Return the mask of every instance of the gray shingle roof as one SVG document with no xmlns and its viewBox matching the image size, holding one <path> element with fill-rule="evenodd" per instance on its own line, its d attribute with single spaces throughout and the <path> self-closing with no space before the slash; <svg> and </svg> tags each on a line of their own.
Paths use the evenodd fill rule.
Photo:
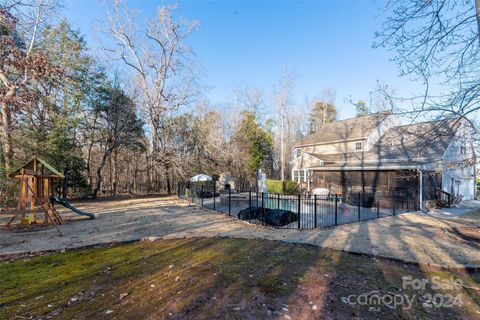
<svg viewBox="0 0 480 320">
<path fill-rule="evenodd" d="M 454 137 L 460 123 L 457 118 L 456 119 L 446 120 L 418 123 L 390 128 L 369 151 L 363 152 L 356 152 L 337 154 L 315 154 L 313 155 L 323 160 L 325 167 L 349 166 L 365 164 L 373 165 L 378 164 L 407 164 L 411 165 L 416 164 L 430 163 L 442 159 L 445 152 Z"/>
<path fill-rule="evenodd" d="M 449 120 L 444 120 L 420 123 L 390 128 L 380 139 L 371 151 L 380 158 L 391 158 L 412 160 L 416 158 L 423 158 L 435 160 L 441 159 L 450 143 L 454 137 L 460 123 L 457 118 Z"/>
<path fill-rule="evenodd" d="M 326 143 L 334 141 L 339 141 L 366 138 L 387 116 L 391 115 L 391 111 L 385 111 L 360 117 L 352 118 L 334 122 L 326 125 L 316 132 L 301 139 L 297 146 Z"/>
</svg>

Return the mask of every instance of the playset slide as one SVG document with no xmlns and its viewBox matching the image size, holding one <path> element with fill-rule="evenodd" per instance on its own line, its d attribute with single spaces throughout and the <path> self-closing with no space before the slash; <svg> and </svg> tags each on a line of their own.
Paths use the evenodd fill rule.
<svg viewBox="0 0 480 320">
<path fill-rule="evenodd" d="M 57 204 L 58 203 L 74 212 L 80 215 L 87 216 L 91 219 L 95 219 L 96 215 L 92 213 L 87 213 L 73 207 L 67 199 L 61 198 L 55 195 L 54 200 Z"/>
</svg>

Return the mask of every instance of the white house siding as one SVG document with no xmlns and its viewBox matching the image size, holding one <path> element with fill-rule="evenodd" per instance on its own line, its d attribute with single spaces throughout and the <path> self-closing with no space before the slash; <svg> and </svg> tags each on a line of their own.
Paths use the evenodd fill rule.
<svg viewBox="0 0 480 320">
<path fill-rule="evenodd" d="M 365 149 L 366 145 L 366 139 L 359 139 L 357 140 L 325 144 L 309 146 L 301 147 L 302 153 L 325 154 L 334 154 L 352 152 L 359 151 L 363 151 L 361 150 L 356 150 L 356 142 L 363 142 L 363 150 Z"/>
<path fill-rule="evenodd" d="M 323 161 L 315 157 L 308 154 L 301 154 L 303 155 L 295 159 L 292 163 L 292 168 L 295 169 L 306 169 L 306 168 L 322 166 L 323 165 Z"/>
<path fill-rule="evenodd" d="M 389 129 L 393 127 L 398 126 L 401 124 L 399 120 L 396 116 L 392 115 L 390 115 L 383 120 L 370 134 L 367 140 L 366 151 L 370 150 L 378 141 L 383 134 Z"/>
<path fill-rule="evenodd" d="M 474 199 L 475 195 L 475 187 L 474 170 L 472 165 L 467 167 L 461 167 L 449 169 L 445 170 L 442 175 L 442 189 L 456 196 L 460 195 L 463 196 L 463 200 Z"/>
<path fill-rule="evenodd" d="M 383 120 L 375 129 L 370 132 L 369 136 L 364 139 L 359 139 L 349 140 L 349 136 L 345 137 L 345 141 L 339 141 L 325 144 L 321 144 L 301 147 L 302 153 L 325 154 L 331 154 L 346 153 L 360 151 L 369 151 L 370 149 L 389 128 L 400 125 L 400 121 L 396 116 L 390 115 Z M 356 142 L 362 142 L 362 150 L 356 150 Z"/>
<path fill-rule="evenodd" d="M 469 139 L 468 133 L 464 127 L 461 127 L 456 134 L 447 148 L 443 156 L 442 189 L 447 192 L 451 193 L 456 196 L 458 195 L 462 195 L 464 200 L 474 199 L 476 187 L 475 182 L 475 161 L 466 161 L 473 159 L 474 155 L 473 147 L 468 143 L 466 143 Z M 462 154 L 462 147 L 465 148 Z"/>
</svg>

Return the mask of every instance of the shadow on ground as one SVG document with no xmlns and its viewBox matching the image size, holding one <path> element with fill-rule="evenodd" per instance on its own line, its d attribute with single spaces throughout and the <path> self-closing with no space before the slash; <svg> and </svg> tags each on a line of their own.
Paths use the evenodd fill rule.
<svg viewBox="0 0 480 320">
<path fill-rule="evenodd" d="M 400 262 L 364 255 L 346 253 L 307 245 L 289 244 L 273 241 L 217 238 L 201 239 L 164 240 L 70 251 L 36 257 L 26 257 L 0 263 L 0 318 L 23 317 L 69 319 L 73 318 L 94 319 L 273 319 L 349 319 L 356 317 L 367 319 L 406 319 L 429 318 L 435 319 L 478 318 L 480 298 L 480 274 L 463 271 L 451 271 L 431 270 Z M 403 276 L 410 276 L 414 279 L 430 279 L 433 275 L 444 279 L 460 279 L 462 285 L 457 288 L 434 289 L 429 285 L 419 291 L 402 285 Z M 435 296 L 435 294 L 461 296 L 462 305 L 439 306 L 439 301 L 428 301 L 428 295 Z M 406 300 L 396 300 L 396 306 L 387 296 L 395 297 L 406 296 L 414 300 L 410 308 Z M 376 292 L 383 301 L 371 300 L 364 303 L 363 295 L 370 297 Z"/>
</svg>

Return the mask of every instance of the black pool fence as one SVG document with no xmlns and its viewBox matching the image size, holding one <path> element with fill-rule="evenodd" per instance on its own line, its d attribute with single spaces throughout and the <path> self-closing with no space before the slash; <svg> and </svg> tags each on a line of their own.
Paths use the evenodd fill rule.
<svg viewBox="0 0 480 320">
<path fill-rule="evenodd" d="M 261 224 L 277 228 L 304 229 L 323 228 L 401 214 L 418 210 L 418 190 L 406 191 L 378 192 L 351 192 L 345 200 L 341 195 L 331 194 L 322 196 L 318 195 L 307 195 L 303 194 L 293 195 L 276 194 L 251 191 L 239 191 L 228 188 L 218 191 L 214 183 L 189 183 L 190 192 L 186 192 L 186 184 L 179 184 L 179 197 L 185 198 L 185 195 L 190 196 L 193 203 L 251 223 Z"/>
</svg>

